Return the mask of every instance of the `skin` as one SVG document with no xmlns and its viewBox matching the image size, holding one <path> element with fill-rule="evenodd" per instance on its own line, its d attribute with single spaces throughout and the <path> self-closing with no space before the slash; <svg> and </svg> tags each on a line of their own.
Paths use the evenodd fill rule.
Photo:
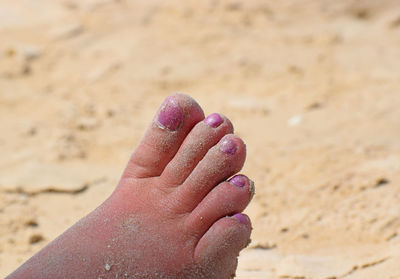
<svg viewBox="0 0 400 279">
<path fill-rule="evenodd" d="M 254 192 L 252 182 L 244 175 L 236 176 L 227 181 L 228 178 L 240 171 L 244 163 L 246 154 L 244 142 L 233 134 L 233 126 L 227 118 L 218 114 L 214 114 L 205 119 L 202 109 L 191 97 L 181 94 L 176 94 L 167 98 L 160 108 L 139 145 L 132 155 L 118 185 L 110 197 L 96 209 L 74 225 L 26 262 L 7 278 L 193 278 L 233 278 L 236 269 L 238 253 L 250 242 L 251 224 L 249 218 L 241 213 L 249 203 Z"/>
</svg>

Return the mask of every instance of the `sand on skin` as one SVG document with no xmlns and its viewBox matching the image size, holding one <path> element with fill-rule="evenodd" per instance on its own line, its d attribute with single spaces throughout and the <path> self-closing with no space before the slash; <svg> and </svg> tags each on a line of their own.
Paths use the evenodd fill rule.
<svg viewBox="0 0 400 279">
<path fill-rule="evenodd" d="M 116 1 L 39 0 L 31 3 L 5 0 L 0 5 L 0 122 L 0 278 L 6 275 L 106 198 L 116 184 L 132 149 L 136 146 L 160 102 L 169 94 L 177 91 L 190 93 L 205 109 L 206 114 L 220 112 L 228 116 L 235 125 L 235 131 L 247 143 L 248 159 L 243 171 L 255 181 L 257 193 L 246 211 L 252 218 L 254 229 L 251 245 L 239 257 L 238 278 L 400 278 L 398 263 L 400 259 L 400 112 L 400 82 L 400 13 L 396 0 L 364 1 L 193 1 Z"/>
</svg>

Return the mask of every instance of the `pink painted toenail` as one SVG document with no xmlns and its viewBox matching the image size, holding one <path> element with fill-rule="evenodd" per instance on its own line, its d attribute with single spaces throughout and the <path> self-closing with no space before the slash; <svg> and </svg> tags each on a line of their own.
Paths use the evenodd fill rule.
<svg viewBox="0 0 400 279">
<path fill-rule="evenodd" d="M 222 117 L 218 114 L 216 113 L 214 113 L 210 115 L 204 120 L 205 123 L 214 128 L 218 127 L 223 121 Z"/>
<path fill-rule="evenodd" d="M 169 130 L 174 131 L 178 129 L 183 120 L 184 116 L 182 109 L 181 109 L 176 101 L 176 100 L 171 97 L 168 97 L 161 106 L 158 117 L 158 123 L 160 124 L 161 128 L 165 128 Z"/>
<path fill-rule="evenodd" d="M 220 146 L 220 150 L 224 152 L 224 153 L 231 154 L 231 155 L 235 153 L 237 148 L 235 143 L 232 139 L 226 138 L 224 139 L 223 139 Z"/>
<path fill-rule="evenodd" d="M 239 187 L 244 187 L 246 184 L 248 180 L 244 175 L 236 175 L 230 179 L 229 182 Z"/>
<path fill-rule="evenodd" d="M 237 219 L 239 221 L 241 222 L 239 223 L 245 224 L 247 223 L 247 219 L 246 216 L 240 213 L 238 213 L 232 216 Z"/>
</svg>

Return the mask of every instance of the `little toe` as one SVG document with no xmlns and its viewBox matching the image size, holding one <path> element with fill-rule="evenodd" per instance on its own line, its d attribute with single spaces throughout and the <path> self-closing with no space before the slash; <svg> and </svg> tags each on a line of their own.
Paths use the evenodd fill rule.
<svg viewBox="0 0 400 279">
<path fill-rule="evenodd" d="M 198 164 L 183 184 L 179 187 L 175 193 L 175 198 L 180 204 L 180 209 L 185 212 L 191 212 L 210 191 L 212 189 L 221 182 L 239 171 L 242 167 L 244 163 L 246 155 L 245 145 L 240 138 L 232 134 L 227 134 L 219 142 L 219 143 L 212 147 Z"/>
<path fill-rule="evenodd" d="M 178 185 L 183 183 L 199 162 L 203 158 L 210 148 L 217 144 L 224 135 L 233 132 L 233 127 L 230 121 L 225 116 L 215 113 L 213 113 L 195 126 L 187 136 L 173 159 L 169 163 L 162 174 L 162 179 L 170 183 L 167 184 Z"/>
<path fill-rule="evenodd" d="M 249 203 L 254 194 L 254 184 L 250 179 L 243 175 L 236 175 L 228 181 L 221 183 L 209 192 L 208 194 L 200 203 L 189 215 L 187 219 L 186 226 L 194 231 L 199 235 L 203 235 L 210 227 L 214 223 L 221 218 L 243 211 Z"/>
<path fill-rule="evenodd" d="M 234 276 L 237 265 L 237 258 L 241 250 L 245 248 L 250 243 L 251 227 L 249 216 L 239 213 L 233 216 L 220 219 L 212 225 L 212 226 L 203 236 L 198 243 L 195 249 L 195 260 L 200 266 L 204 266 L 204 269 L 212 271 L 210 278 L 220 278 L 224 279 L 233 278 Z"/>
<path fill-rule="evenodd" d="M 164 101 L 137 148 L 132 155 L 124 172 L 123 178 L 139 178 L 159 176 L 163 171 L 168 162 L 174 157 L 184 139 L 193 127 L 200 121 L 204 119 L 204 114 L 201 108 L 194 99 L 184 94 L 176 94 L 169 97 Z"/>
</svg>

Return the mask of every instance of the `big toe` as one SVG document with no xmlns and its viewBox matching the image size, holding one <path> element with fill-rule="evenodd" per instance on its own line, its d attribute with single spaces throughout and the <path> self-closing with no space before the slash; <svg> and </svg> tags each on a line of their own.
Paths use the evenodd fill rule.
<svg viewBox="0 0 400 279">
<path fill-rule="evenodd" d="M 195 125 L 200 121 L 204 119 L 204 114 L 201 108 L 193 98 L 183 94 L 175 94 L 170 96 L 164 101 L 146 132 L 139 145 L 132 155 L 124 172 L 123 178 L 141 178 L 159 176 L 163 171 L 168 162 L 173 158 L 186 136 Z"/>
</svg>

